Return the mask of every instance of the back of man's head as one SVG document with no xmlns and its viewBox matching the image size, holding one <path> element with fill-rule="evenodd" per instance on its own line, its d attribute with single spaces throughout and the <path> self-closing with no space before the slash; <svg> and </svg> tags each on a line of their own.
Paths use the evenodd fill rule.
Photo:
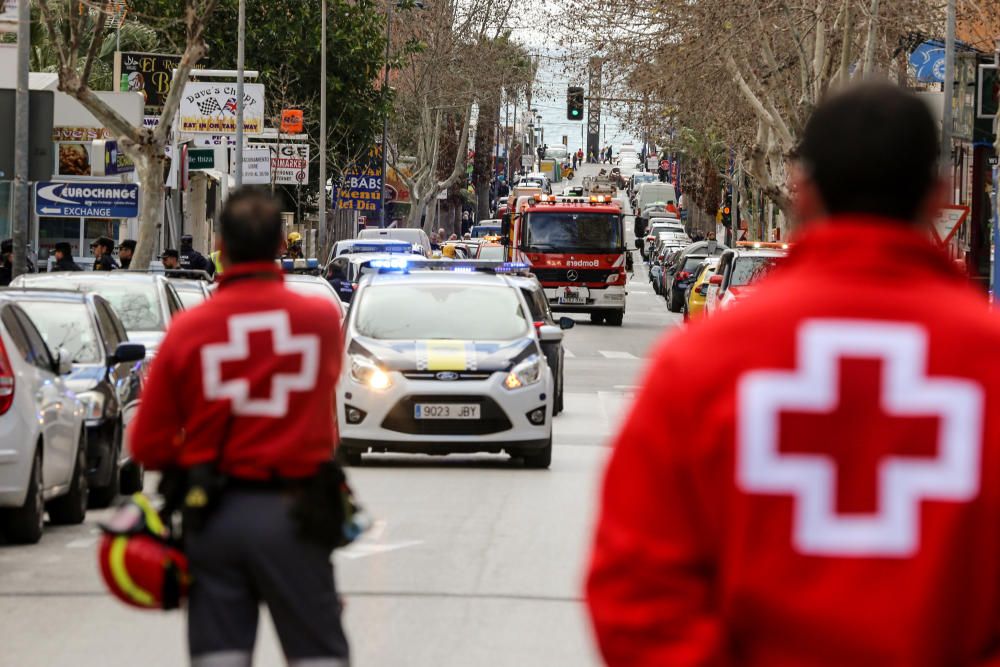
<svg viewBox="0 0 1000 667">
<path fill-rule="evenodd" d="M 228 263 L 235 264 L 252 262 L 273 261 L 278 255 L 283 229 L 279 206 L 273 198 L 262 192 L 251 189 L 239 189 L 229 197 L 220 217 L 220 228 L 224 251 Z"/>
<path fill-rule="evenodd" d="M 936 185 L 939 153 L 938 128 L 927 106 L 916 96 L 898 87 L 885 83 L 865 83 L 833 95 L 817 108 L 808 122 L 799 149 L 800 166 L 818 191 L 823 207 L 828 214 L 868 214 L 912 222 L 916 221 Z"/>
</svg>

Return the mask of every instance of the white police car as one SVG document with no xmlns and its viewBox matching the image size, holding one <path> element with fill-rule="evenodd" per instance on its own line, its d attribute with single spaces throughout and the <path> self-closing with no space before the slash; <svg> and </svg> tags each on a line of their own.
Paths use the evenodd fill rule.
<svg viewBox="0 0 1000 667">
<path fill-rule="evenodd" d="M 466 452 L 504 452 L 523 459 L 527 468 L 548 468 L 551 462 L 554 383 L 529 310 L 520 290 L 504 275 L 481 272 L 457 263 L 452 270 L 408 270 L 406 260 L 396 259 L 371 268 L 380 270 L 361 279 L 345 325 L 345 364 L 338 391 L 341 454 L 349 464 L 358 465 L 366 452 L 405 452 L 435 454 Z"/>
</svg>

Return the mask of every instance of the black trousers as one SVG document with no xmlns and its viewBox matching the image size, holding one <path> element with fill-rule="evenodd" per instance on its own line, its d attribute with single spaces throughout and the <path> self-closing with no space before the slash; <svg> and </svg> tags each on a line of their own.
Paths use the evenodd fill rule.
<svg viewBox="0 0 1000 667">
<path fill-rule="evenodd" d="M 281 491 L 227 490 L 202 532 L 187 537 L 187 549 L 193 581 L 188 604 L 188 636 L 192 665 L 203 667 L 250 665 L 256 635 L 260 603 L 266 604 L 271 615 L 286 658 L 290 665 L 301 664 L 336 667 L 347 667 L 350 650 L 341 624 L 341 604 L 335 586 L 333 568 L 328 550 L 298 538 L 290 512 L 293 497 Z"/>
</svg>

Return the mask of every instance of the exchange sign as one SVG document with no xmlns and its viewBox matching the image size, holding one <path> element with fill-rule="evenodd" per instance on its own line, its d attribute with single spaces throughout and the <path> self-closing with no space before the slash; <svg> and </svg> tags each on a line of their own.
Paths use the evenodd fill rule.
<svg viewBox="0 0 1000 667">
<path fill-rule="evenodd" d="M 139 186 L 135 184 L 88 182 L 56 183 L 49 182 L 41 182 L 36 185 L 35 198 L 36 213 L 41 216 L 54 217 L 127 218 L 138 217 L 139 203 Z"/>
</svg>

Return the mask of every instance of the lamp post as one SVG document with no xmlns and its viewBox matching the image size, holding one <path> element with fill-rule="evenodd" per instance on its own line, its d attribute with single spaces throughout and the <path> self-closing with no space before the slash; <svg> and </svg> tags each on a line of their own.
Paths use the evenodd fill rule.
<svg viewBox="0 0 1000 667">
<path fill-rule="evenodd" d="M 387 170 L 387 157 L 388 149 L 387 145 L 388 117 L 389 111 L 386 106 L 383 110 L 383 122 L 381 146 L 382 168 L 379 223 L 381 228 L 386 228 L 386 192 Z M 383 96 L 387 95 L 389 88 L 389 82 L 391 35 L 391 29 L 392 15 L 394 2 L 390 0 L 387 4 L 385 51 L 384 65 Z"/>
<path fill-rule="evenodd" d="M 237 188 L 242 187 L 243 175 L 244 110 L 245 47 L 246 11 L 245 0 L 239 0 L 238 12 L 237 95 L 236 144 L 235 149 L 235 183 Z"/>
<path fill-rule="evenodd" d="M 327 94 L 327 0 L 321 0 L 321 68 L 320 97 L 319 182 L 318 238 L 320 247 L 325 251 L 327 240 L 327 204 L 329 197 L 326 189 L 327 175 Z"/>
</svg>

